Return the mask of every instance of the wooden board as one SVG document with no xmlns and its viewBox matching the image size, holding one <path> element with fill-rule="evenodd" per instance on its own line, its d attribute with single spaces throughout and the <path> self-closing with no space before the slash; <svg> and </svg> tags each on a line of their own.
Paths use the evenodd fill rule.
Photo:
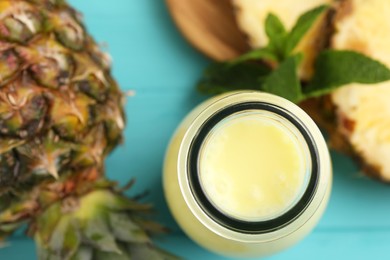
<svg viewBox="0 0 390 260">
<path fill-rule="evenodd" d="M 190 43 L 199 50 L 208 56 L 216 60 L 227 60 L 235 57 L 249 49 L 249 47 L 246 42 L 244 34 L 240 32 L 235 21 L 233 7 L 230 0 L 166 0 L 170 12 L 178 28 Z"/>
</svg>

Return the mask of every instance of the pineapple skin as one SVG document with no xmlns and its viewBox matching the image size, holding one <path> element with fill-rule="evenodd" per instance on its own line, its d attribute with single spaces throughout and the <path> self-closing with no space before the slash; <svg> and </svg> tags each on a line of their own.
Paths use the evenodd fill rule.
<svg viewBox="0 0 390 260">
<path fill-rule="evenodd" d="M 124 114 L 122 109 L 123 97 L 118 86 L 110 74 L 110 58 L 101 52 L 95 42 L 86 32 L 81 22 L 81 16 L 63 1 L 30 1 L 2 0 L 0 4 L 0 133 L 1 140 L 0 169 L 0 194 L 34 178 L 50 175 L 57 177 L 64 171 L 73 168 L 102 167 L 102 159 L 120 142 L 122 130 L 124 126 Z"/>
<path fill-rule="evenodd" d="M 23 224 L 28 223 L 28 234 L 35 238 L 39 259 L 43 260 L 144 259 L 178 259 L 154 247 L 149 235 L 163 231 L 159 225 L 147 220 L 144 215 L 150 212 L 150 207 L 124 196 L 124 190 L 104 178 L 104 158 L 122 141 L 122 131 L 125 125 L 123 107 L 124 97 L 117 84 L 110 74 L 110 57 L 99 50 L 98 46 L 86 31 L 79 14 L 63 0 L 0 0 L 0 242 L 4 240 Z"/>
<path fill-rule="evenodd" d="M 362 164 L 366 173 L 383 181 L 390 182 L 390 139 L 390 80 L 376 85 L 350 84 L 334 91 L 331 95 L 331 99 L 335 107 L 335 122 L 337 130 L 349 143 L 354 154 Z M 390 39 L 388 17 L 390 10 L 390 2 L 379 0 L 348 0 L 341 3 L 334 21 L 335 32 L 331 39 L 331 47 L 335 49 L 346 49 L 360 52 L 377 60 L 390 67 Z"/>
<path fill-rule="evenodd" d="M 275 14 L 282 22 L 288 31 L 290 31 L 300 16 L 307 11 L 324 4 L 331 4 L 334 0 L 312 0 L 308 1 L 286 0 L 233 0 L 233 4 L 236 10 L 236 20 L 241 30 L 247 35 L 249 44 L 253 48 L 260 48 L 268 45 L 268 38 L 266 34 L 264 26 L 266 18 L 269 13 Z M 324 12 L 318 19 L 309 31 L 305 35 L 293 51 L 295 53 L 303 52 L 304 56 L 299 68 L 299 76 L 304 80 L 309 80 L 313 73 L 313 65 L 317 54 L 327 43 L 323 34 L 327 34 L 329 17 L 328 12 Z"/>
</svg>

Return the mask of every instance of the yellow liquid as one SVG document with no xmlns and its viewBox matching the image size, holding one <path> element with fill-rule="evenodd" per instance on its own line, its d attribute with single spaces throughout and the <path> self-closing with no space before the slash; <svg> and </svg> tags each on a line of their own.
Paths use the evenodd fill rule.
<svg viewBox="0 0 390 260">
<path fill-rule="evenodd" d="M 205 194 L 215 207 L 229 216 L 246 221 L 259 221 L 273 218 L 282 214 L 292 207 L 301 196 L 306 187 L 308 171 L 305 162 L 305 151 L 300 145 L 296 137 L 289 129 L 273 119 L 268 118 L 261 114 L 255 112 L 232 117 L 220 122 L 211 132 L 202 147 L 199 163 L 200 171 L 200 180 Z"/>
</svg>

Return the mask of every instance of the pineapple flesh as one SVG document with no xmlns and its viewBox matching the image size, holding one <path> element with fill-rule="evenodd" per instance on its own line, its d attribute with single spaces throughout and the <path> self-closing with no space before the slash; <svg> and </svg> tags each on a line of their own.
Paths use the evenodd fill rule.
<svg viewBox="0 0 390 260">
<path fill-rule="evenodd" d="M 307 11 L 324 4 L 330 4 L 333 0 L 299 0 L 301 1 L 293 0 L 233 0 L 233 4 L 236 10 L 236 20 L 241 30 L 247 35 L 249 43 L 252 48 L 259 48 L 268 45 L 268 38 L 265 31 L 264 26 L 265 21 L 268 14 L 272 13 L 279 17 L 287 30 L 291 30 L 294 25 L 300 16 Z M 300 77 L 304 79 L 309 79 L 313 72 L 313 65 L 316 55 L 323 44 L 322 40 L 324 32 L 324 28 L 327 24 L 327 14 L 323 13 L 310 30 L 306 34 L 294 50 L 295 53 L 304 52 L 304 58 L 300 66 L 299 71 Z"/>
<path fill-rule="evenodd" d="M 331 93 L 331 98 L 336 108 L 336 113 L 338 129 L 351 145 L 353 150 L 365 164 L 372 174 L 385 181 L 390 182 L 390 131 L 390 80 L 376 85 L 352 84 L 343 87 Z M 331 47 L 337 49 L 344 49 L 355 50 L 380 61 L 390 67 L 390 25 L 389 20 L 390 2 L 381 0 L 347 0 L 342 3 L 335 18 L 335 33 L 331 40 Z"/>
<path fill-rule="evenodd" d="M 299 69 L 300 76 L 303 81 L 310 79 L 313 72 L 313 63 L 318 52 L 324 47 L 342 50 L 354 50 L 377 60 L 390 67 L 390 25 L 388 17 L 390 10 L 390 1 L 376 0 L 341 0 L 337 1 L 327 0 L 300 1 L 292 0 L 271 1 L 265 0 L 232 0 L 237 10 L 236 19 L 241 29 L 248 35 L 250 44 L 253 48 L 262 47 L 267 44 L 267 37 L 264 30 L 264 22 L 267 14 L 271 12 L 277 15 L 285 25 L 287 29 L 291 28 L 299 16 L 306 11 L 321 4 L 332 4 L 331 13 L 326 17 L 322 17 L 309 31 L 300 42 L 295 51 L 304 53 L 303 65 Z M 301 106 L 323 127 L 329 131 L 331 145 L 337 149 L 357 157 L 365 172 L 383 181 L 390 182 L 390 131 L 390 103 L 388 99 L 390 95 L 390 81 L 374 85 L 356 84 L 350 84 L 337 89 L 328 96 L 303 102 Z M 326 44 L 321 47 L 315 46 L 322 42 Z"/>
<path fill-rule="evenodd" d="M 169 255 L 153 247 L 149 238 L 150 232 L 162 230 L 158 225 L 143 220 L 142 216 L 149 208 L 123 196 L 116 186 L 104 178 L 104 158 L 121 142 L 124 125 L 123 95 L 110 73 L 110 58 L 100 51 L 98 46 L 85 30 L 80 15 L 63 0 L 0 0 L 0 240 L 3 240 L 24 223 L 28 223 L 28 232 L 37 242 L 39 259 L 172 259 Z"/>
</svg>

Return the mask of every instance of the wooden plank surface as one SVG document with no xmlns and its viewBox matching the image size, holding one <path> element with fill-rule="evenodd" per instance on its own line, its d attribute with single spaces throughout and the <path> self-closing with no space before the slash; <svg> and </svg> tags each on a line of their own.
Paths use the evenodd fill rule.
<svg viewBox="0 0 390 260">
<path fill-rule="evenodd" d="M 200 51 L 213 59 L 222 61 L 236 57 L 250 48 L 246 40 L 244 33 L 239 29 L 234 17 L 234 9 L 231 0 L 221 0 L 217 1 L 203 0 L 191 1 L 193 0 L 166 0 L 167 5 L 170 10 L 171 15 L 173 19 L 185 38 L 196 48 Z"/>
<path fill-rule="evenodd" d="M 111 2 L 91 0 L 78 1 L 72 0 L 73 4 L 84 13 L 88 28 L 98 41 L 107 43 L 114 60 L 114 74 L 124 90 L 136 90 L 136 95 L 129 99 L 126 107 L 128 122 L 125 134 L 126 142 L 110 156 L 107 163 L 108 175 L 124 183 L 133 176 L 137 178 L 137 184 L 131 195 L 148 189 L 150 193 L 146 200 L 156 205 L 159 214 L 155 217 L 171 228 L 173 232 L 170 236 L 161 238 L 158 242 L 163 246 L 181 255 L 187 259 L 219 260 L 226 259 L 207 252 L 186 238 L 177 226 L 169 213 L 162 195 L 161 180 L 161 169 L 165 148 L 175 128 L 182 118 L 197 104 L 206 98 L 196 93 L 194 86 L 202 70 L 210 62 L 189 46 L 174 26 L 162 0 L 116 0 Z M 390 187 L 363 177 L 351 160 L 338 154 L 332 154 L 334 165 L 334 182 L 332 196 L 325 215 L 312 234 L 296 246 L 268 259 L 386 259 L 388 245 L 390 241 Z M 0 250 L 0 259 L 12 260 L 35 259 L 35 251 L 33 242 L 19 233 L 10 241 L 11 246 Z"/>
</svg>

